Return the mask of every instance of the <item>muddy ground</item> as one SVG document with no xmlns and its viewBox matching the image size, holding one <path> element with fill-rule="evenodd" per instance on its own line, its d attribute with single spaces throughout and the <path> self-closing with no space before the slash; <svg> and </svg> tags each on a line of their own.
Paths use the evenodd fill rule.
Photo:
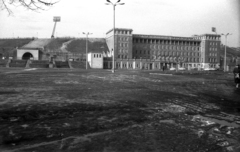
<svg viewBox="0 0 240 152">
<path fill-rule="evenodd" d="M 203 72 L 145 71 L 117 71 L 113 74 L 107 70 L 98 70 L 54 69 L 26 69 L 0 68 L 0 152 L 7 152 L 127 152 L 208 152 L 240 151 L 240 89 L 236 89 L 233 82 L 233 77 L 232 73 L 224 73 L 220 71 Z"/>
</svg>

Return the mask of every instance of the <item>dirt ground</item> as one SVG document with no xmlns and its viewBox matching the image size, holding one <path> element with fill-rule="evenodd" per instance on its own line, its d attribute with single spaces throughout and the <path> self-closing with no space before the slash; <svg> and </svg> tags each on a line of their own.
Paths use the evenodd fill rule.
<svg viewBox="0 0 240 152">
<path fill-rule="evenodd" d="M 51 69 L 36 69 L 0 68 L 0 152 L 7 152 L 127 152 L 219 152 L 232 151 L 236 152 L 240 151 L 240 89 L 236 89 L 233 82 L 233 74 L 219 71 L 200 72 L 150 71 L 117 71 L 113 74 L 108 70 Z"/>
</svg>

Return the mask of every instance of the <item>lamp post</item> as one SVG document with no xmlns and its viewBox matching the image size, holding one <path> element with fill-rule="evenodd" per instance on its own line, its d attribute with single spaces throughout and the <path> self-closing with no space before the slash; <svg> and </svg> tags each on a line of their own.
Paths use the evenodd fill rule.
<svg viewBox="0 0 240 152">
<path fill-rule="evenodd" d="M 113 7 L 113 52 L 112 59 L 113 57 L 112 62 L 112 72 L 113 74 L 115 72 L 114 67 L 115 69 L 114 59 L 115 45 L 115 7 L 118 5 L 124 5 L 124 3 L 118 3 L 122 0 L 119 0 L 115 3 L 113 3 L 109 0 L 105 0 L 107 1 L 106 5 L 112 5 Z"/>
<path fill-rule="evenodd" d="M 225 36 L 225 47 L 224 60 L 224 72 L 226 72 L 227 71 L 226 66 L 226 53 L 227 39 L 228 34 L 229 35 L 233 35 L 229 33 L 225 34 L 221 33 L 223 34 L 220 34 Z"/>
<path fill-rule="evenodd" d="M 93 34 L 88 32 L 87 33 L 83 33 L 85 32 L 82 33 L 86 35 L 86 71 L 88 69 L 87 62 L 88 56 L 87 58 L 88 52 L 88 35 L 89 35 Z"/>
</svg>

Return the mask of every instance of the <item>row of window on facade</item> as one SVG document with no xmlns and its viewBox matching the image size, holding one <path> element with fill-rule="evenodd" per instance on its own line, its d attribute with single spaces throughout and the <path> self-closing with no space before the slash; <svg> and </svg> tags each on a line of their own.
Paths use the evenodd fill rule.
<svg viewBox="0 0 240 152">
<path fill-rule="evenodd" d="M 150 45 L 150 47 L 149 45 L 150 49 L 161 49 L 176 50 L 186 50 L 199 51 L 200 49 L 200 47 L 191 47 L 185 46 L 187 47 L 181 46 L 182 47 L 175 46 L 171 46 L 157 45 L 159 46 L 155 45 Z M 135 45 L 133 46 L 137 48 L 148 47 L 145 45 L 141 45 L 143 46 L 139 45 Z"/>
<path fill-rule="evenodd" d="M 119 46 L 122 47 L 128 47 L 128 43 L 119 43 Z"/>
<path fill-rule="evenodd" d="M 217 53 L 210 53 L 209 56 L 217 56 Z"/>
<path fill-rule="evenodd" d="M 132 68 L 133 67 L 131 63 L 127 64 L 128 63 L 122 63 L 122 67 L 125 68 L 127 68 L 128 65 L 128 68 Z M 117 62 L 116 65 L 117 68 L 120 68 L 121 67 L 121 63 Z"/>
<path fill-rule="evenodd" d="M 133 33 L 130 31 L 125 31 L 115 30 L 115 34 L 129 34 L 129 35 Z"/>
<path fill-rule="evenodd" d="M 164 51 L 157 51 L 159 52 L 155 51 L 152 51 L 152 54 L 167 55 L 171 55 L 175 56 L 175 55 L 179 56 L 177 55 L 193 56 L 200 56 L 200 53 L 196 52 L 178 52 Z M 150 53 L 149 49 L 148 51 L 144 50 L 137 50 L 133 51 L 133 54 L 150 54 Z"/>
<path fill-rule="evenodd" d="M 200 42 L 193 42 L 183 41 L 167 40 L 159 40 L 143 39 L 133 39 L 133 43 L 152 43 L 161 44 L 165 44 L 169 45 L 167 44 L 180 45 L 184 45 L 199 46 L 200 44 Z"/>
<path fill-rule="evenodd" d="M 217 51 L 217 48 L 214 48 L 210 47 L 209 50 L 212 51 Z"/>
<path fill-rule="evenodd" d="M 101 58 L 103 56 L 100 54 L 93 54 L 94 58 Z"/>
<path fill-rule="evenodd" d="M 217 62 L 217 58 L 209 58 L 209 61 L 210 63 Z"/>
<path fill-rule="evenodd" d="M 210 45 L 217 45 L 217 42 L 210 42 Z"/>
<path fill-rule="evenodd" d="M 199 37 L 195 37 L 195 39 L 199 39 L 199 40 L 203 39 L 214 40 L 220 40 L 220 37 L 212 36 L 203 36 Z"/>
<path fill-rule="evenodd" d="M 122 41 L 128 41 L 130 39 L 127 37 L 119 37 L 119 40 Z"/>
<path fill-rule="evenodd" d="M 169 60 L 169 58 L 171 62 L 173 59 L 176 63 L 176 59 L 178 58 L 174 57 L 166 57 L 162 56 L 164 57 L 158 56 L 150 56 L 152 57 L 148 56 L 134 56 L 135 59 L 156 59 L 165 60 Z M 200 60 L 200 58 L 183 58 L 183 61 L 188 62 L 199 62 Z"/>
</svg>

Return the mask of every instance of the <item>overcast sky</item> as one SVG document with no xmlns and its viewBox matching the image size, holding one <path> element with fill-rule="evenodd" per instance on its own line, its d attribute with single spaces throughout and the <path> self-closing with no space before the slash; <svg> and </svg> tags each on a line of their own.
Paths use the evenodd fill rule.
<svg viewBox="0 0 240 152">
<path fill-rule="evenodd" d="M 240 47 L 240 0 L 120 0 L 126 5 L 118 5 L 116 8 L 116 27 L 121 28 L 129 28 L 133 29 L 133 34 L 165 35 L 180 36 L 191 36 L 195 34 L 199 35 L 207 33 L 214 34 L 211 30 L 211 27 L 216 27 L 218 33 L 230 33 L 234 34 L 228 37 L 228 42 L 229 46 L 236 47 Z M 45 11 L 35 12 L 29 11 L 20 7 L 12 7 L 13 16 L 8 16 L 7 11 L 0 11 L 0 38 L 13 37 L 29 37 L 50 38 L 53 30 L 53 16 L 61 16 L 61 21 L 57 25 L 55 36 L 61 37 L 65 36 L 76 37 L 84 37 L 83 32 L 90 32 L 94 34 L 90 37 L 105 37 L 106 32 L 113 27 L 113 7 L 110 5 L 105 5 L 106 0 L 60 0 L 57 4 Z M 225 38 L 222 37 L 223 44 L 225 44 Z M 117 0 L 112 0 L 113 2 Z"/>
</svg>

